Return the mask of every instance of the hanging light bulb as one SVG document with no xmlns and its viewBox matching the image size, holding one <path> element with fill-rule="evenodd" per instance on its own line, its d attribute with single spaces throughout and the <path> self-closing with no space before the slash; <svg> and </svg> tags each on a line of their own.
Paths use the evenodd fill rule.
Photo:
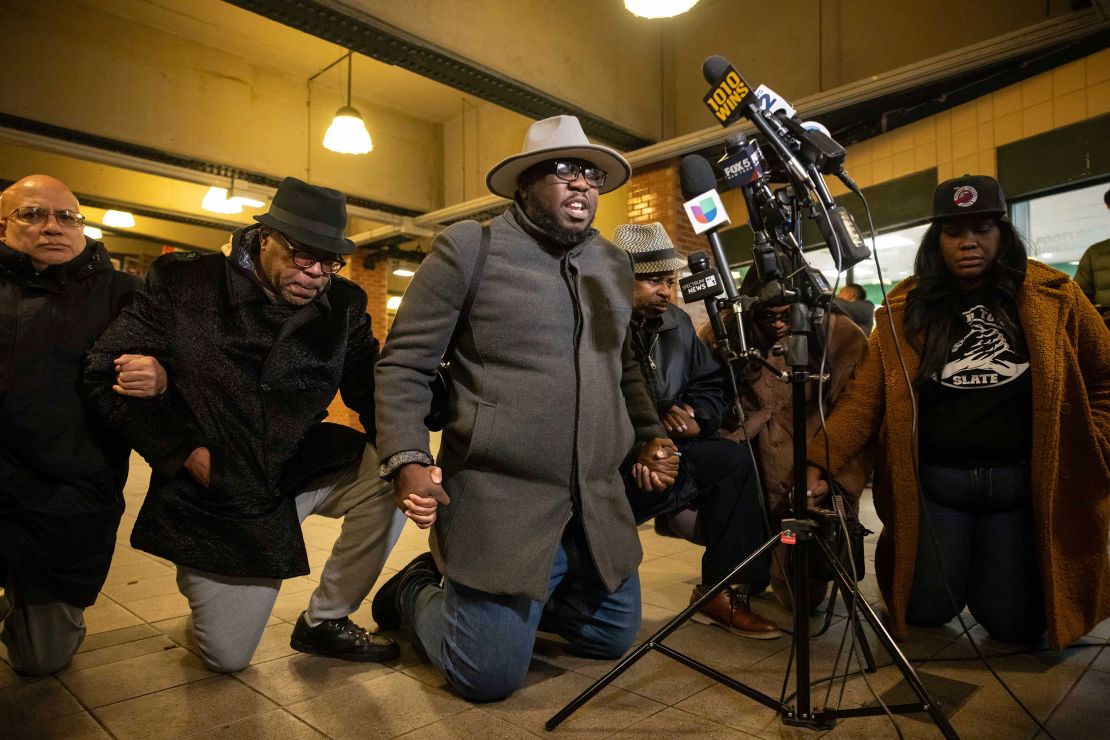
<svg viewBox="0 0 1110 740">
<path fill-rule="evenodd" d="M 672 17 L 688 11 L 696 4 L 698 0 L 625 0 L 625 8 L 638 17 L 647 18 L 659 18 Z"/>
<path fill-rule="evenodd" d="M 210 187 L 203 199 L 201 205 L 202 209 L 215 213 L 226 214 L 237 214 L 242 212 L 243 208 L 243 204 L 236 199 L 229 199 L 227 189 L 216 187 Z"/>
<path fill-rule="evenodd" d="M 364 154 L 373 150 L 372 141 L 360 114 L 351 104 L 351 84 L 352 52 L 348 52 L 348 85 L 347 104 L 338 110 L 324 137 L 323 144 L 325 148 L 338 153 L 353 154 Z"/>
<path fill-rule="evenodd" d="M 115 210 L 109 210 L 104 213 L 103 224 L 106 226 L 118 228 L 132 228 L 136 225 L 134 217 L 130 212 Z"/>
</svg>

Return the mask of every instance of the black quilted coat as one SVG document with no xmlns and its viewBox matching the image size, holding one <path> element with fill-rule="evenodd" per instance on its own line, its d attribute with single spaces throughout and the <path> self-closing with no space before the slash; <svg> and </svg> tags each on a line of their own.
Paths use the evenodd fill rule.
<svg viewBox="0 0 1110 740">
<path fill-rule="evenodd" d="M 292 495 L 309 479 L 358 461 L 365 443 L 374 437 L 373 370 L 380 346 L 371 331 L 366 295 L 356 284 L 334 276 L 327 290 L 303 308 L 270 302 L 254 278 L 251 254 L 259 233 L 256 225 L 234 233 L 230 258 L 219 254 L 173 254 L 153 263 L 145 286 L 90 352 L 85 382 L 107 423 L 123 432 L 153 468 L 151 486 L 131 536 L 134 547 L 192 568 L 231 576 L 286 578 L 310 572 Z M 112 358 L 124 352 L 155 355 L 167 368 L 171 380 L 168 392 L 158 400 L 127 399 L 112 392 Z M 347 406 L 358 412 L 368 436 L 346 427 L 321 423 L 338 388 Z M 192 450 L 204 446 L 213 453 L 210 487 L 202 488 L 182 466 Z"/>
</svg>

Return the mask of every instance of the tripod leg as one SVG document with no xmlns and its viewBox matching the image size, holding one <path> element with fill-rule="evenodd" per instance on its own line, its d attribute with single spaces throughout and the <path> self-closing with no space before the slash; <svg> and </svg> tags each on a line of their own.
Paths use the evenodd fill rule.
<svg viewBox="0 0 1110 740">
<path fill-rule="evenodd" d="M 860 597 L 856 599 L 857 608 L 864 614 L 878 638 L 890 655 L 906 681 L 922 703 L 922 710 L 927 711 L 939 729 L 946 738 L 958 738 L 957 734 L 904 655 L 877 615 L 864 598 Z M 835 557 L 828 545 L 818 537 L 815 541 L 833 569 L 836 580 L 842 589 L 846 589 L 846 593 L 853 593 L 858 591 L 851 582 L 842 565 Z"/>
<path fill-rule="evenodd" d="M 726 588 L 755 561 L 779 542 L 777 533 L 736 566 L 734 570 L 645 641 L 601 678 L 589 687 L 548 720 L 544 728 L 549 731 L 553 730 L 599 692 L 653 649 L 659 649 L 659 643 L 676 630 L 694 614 Z M 710 676 L 772 708 L 778 709 L 782 704 L 753 689 L 742 690 L 736 687 L 743 686 L 725 676 L 712 676 L 712 669 L 703 670 L 694 665 L 695 661 L 679 660 L 677 652 L 668 648 L 661 652 Z"/>
</svg>

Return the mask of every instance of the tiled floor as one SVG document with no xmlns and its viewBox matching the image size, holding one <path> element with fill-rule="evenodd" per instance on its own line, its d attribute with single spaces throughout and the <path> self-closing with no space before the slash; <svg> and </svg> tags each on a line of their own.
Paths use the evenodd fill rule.
<svg viewBox="0 0 1110 740">
<path fill-rule="evenodd" d="M 89 636 L 71 665 L 54 678 L 22 679 L 0 660 L 0 738 L 165 738 L 188 737 L 282 738 L 521 738 L 545 735 L 543 723 L 614 664 L 570 657 L 554 638 L 540 640 L 526 687 L 505 702 L 474 706 L 452 695 L 436 672 L 407 649 L 393 664 L 357 664 L 297 654 L 287 646 L 293 622 L 304 607 L 339 525 L 315 516 L 304 524 L 313 574 L 286 582 L 252 666 L 236 675 L 218 676 L 207 671 L 192 651 L 186 603 L 177 591 L 170 564 L 128 547 L 128 535 L 150 472 L 136 460 L 127 491 L 128 506 L 113 567 L 99 601 L 86 612 Z M 553 735 L 566 737 L 743 738 L 817 737 L 820 733 L 784 727 L 772 711 L 653 651 L 566 721 Z M 997 672 L 1057 738 L 1105 738 L 1110 721 L 1110 622 L 1067 651 L 1018 654 L 972 630 Z M 1018 738 L 1034 736 L 1036 730 L 953 629 L 916 632 L 901 646 L 964 738 Z M 778 696 L 790 652 L 790 638 L 764 642 L 739 638 L 713 627 L 688 622 L 665 643 L 753 687 Z M 698 574 L 699 550 L 682 541 L 659 537 L 646 528 L 640 533 L 646 555 L 642 568 L 645 638 L 685 605 Z M 878 647 L 879 672 L 841 684 L 821 684 L 813 693 L 814 706 L 838 703 L 846 707 L 874 704 L 874 691 L 890 704 L 908 700 L 900 675 Z M 829 736 L 878 738 L 898 735 L 886 717 L 842 719 Z M 829 675 L 845 623 L 838 617 L 829 633 L 813 641 L 813 678 Z M 426 535 L 410 526 L 388 562 L 390 570 L 402 566 L 426 547 Z M 939 734 L 926 715 L 901 715 L 895 721 L 905 737 L 935 737 Z M 755 600 L 757 610 L 788 625 L 789 619 L 768 595 Z M 874 579 L 863 581 L 865 597 L 878 604 Z M 353 617 L 362 624 L 371 625 L 368 602 Z M 874 537 L 866 545 L 873 555 Z"/>
</svg>

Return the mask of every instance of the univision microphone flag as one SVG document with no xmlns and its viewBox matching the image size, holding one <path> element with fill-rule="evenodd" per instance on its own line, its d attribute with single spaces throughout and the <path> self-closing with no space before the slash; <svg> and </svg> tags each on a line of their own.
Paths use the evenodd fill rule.
<svg viewBox="0 0 1110 740">
<path fill-rule="evenodd" d="M 719 195 L 716 190 L 709 190 L 687 201 L 683 204 L 695 234 L 701 234 L 709 230 L 729 223 L 729 219 Z"/>
</svg>

